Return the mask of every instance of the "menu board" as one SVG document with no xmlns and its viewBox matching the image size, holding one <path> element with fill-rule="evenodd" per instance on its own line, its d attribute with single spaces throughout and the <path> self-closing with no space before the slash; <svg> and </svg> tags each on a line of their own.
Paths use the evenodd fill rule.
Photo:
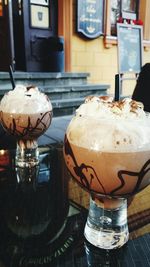
<svg viewBox="0 0 150 267">
<path fill-rule="evenodd" d="M 143 30 L 142 26 L 126 24 L 118 23 L 117 26 L 118 46 L 118 59 L 119 73 L 128 73 L 132 72 L 134 73 L 138 73 L 141 71 L 142 61 L 143 47 L 142 43 L 143 37 Z"/>
<path fill-rule="evenodd" d="M 95 38 L 103 34 L 103 27 L 104 7 L 104 0 L 78 0 L 77 3 L 77 32 L 81 33 L 86 37 L 91 38 Z"/>
</svg>

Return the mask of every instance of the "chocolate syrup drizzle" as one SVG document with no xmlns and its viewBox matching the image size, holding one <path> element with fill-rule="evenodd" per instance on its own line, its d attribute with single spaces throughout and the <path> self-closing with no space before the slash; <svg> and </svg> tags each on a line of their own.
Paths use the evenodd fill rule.
<svg viewBox="0 0 150 267">
<path fill-rule="evenodd" d="M 70 156 L 72 159 L 74 163 L 75 167 L 73 168 L 76 175 L 79 177 L 81 185 L 87 189 L 88 191 L 92 191 L 96 193 L 102 192 L 98 190 L 97 192 L 93 190 L 92 189 L 92 184 L 93 180 L 97 179 L 98 182 L 103 191 L 103 195 L 104 193 L 106 196 L 106 191 L 100 180 L 101 179 L 97 176 L 96 172 L 92 166 L 85 165 L 83 162 L 80 166 L 79 166 L 76 160 L 75 156 L 73 152 L 70 144 L 66 136 L 65 135 L 64 146 L 64 150 L 65 154 Z M 150 171 L 150 158 L 144 165 L 141 169 L 140 172 L 135 172 L 124 170 L 122 170 L 118 171 L 118 177 L 121 183 L 119 186 L 112 190 L 109 194 L 111 196 L 122 195 L 120 196 L 127 195 L 127 194 L 117 194 L 117 191 L 124 188 L 125 184 L 126 184 L 124 176 L 125 175 L 131 176 L 131 180 L 134 177 L 138 178 L 137 179 L 137 181 L 133 190 L 130 192 L 128 194 L 133 195 L 140 190 L 140 187 L 145 175 Z M 90 175 L 91 177 L 90 181 L 89 183 L 88 179 L 84 173 L 84 170 L 86 170 L 88 174 L 88 170 L 92 171 Z"/>
<path fill-rule="evenodd" d="M 134 194 L 140 190 L 140 188 L 142 181 L 143 180 L 145 175 L 146 175 L 149 170 L 150 172 L 150 158 L 143 166 L 140 171 L 141 172 L 135 172 L 123 170 L 118 171 L 118 177 L 121 183 L 121 185 L 115 189 L 111 191 L 111 195 L 114 195 L 118 190 L 122 189 L 125 185 L 125 181 L 123 177 L 123 175 L 127 175 L 132 177 L 131 178 L 135 176 L 137 178 L 137 182 L 135 186 L 135 187 L 131 193 L 132 194 Z"/>
<path fill-rule="evenodd" d="M 41 118 L 38 118 L 34 126 L 32 125 L 32 121 L 29 115 L 28 118 L 28 122 L 27 126 L 21 128 L 23 129 L 20 131 L 17 130 L 17 124 L 15 119 L 12 120 L 12 123 L 10 123 L 9 128 L 8 128 L 3 119 L 3 113 L 1 110 L 1 118 L 2 124 L 7 131 L 13 135 L 16 136 L 23 137 L 21 138 L 28 136 L 34 136 L 34 135 L 38 137 L 42 133 L 47 129 L 47 125 L 51 123 L 52 115 L 52 111 L 48 111 L 42 114 L 41 112 Z M 46 123 L 44 123 L 45 117 L 46 119 Z"/>
<path fill-rule="evenodd" d="M 105 188 L 104 187 L 98 177 L 93 167 L 86 165 L 83 163 L 79 166 L 76 160 L 76 159 L 66 135 L 65 136 L 65 143 L 64 148 L 65 154 L 70 156 L 72 159 L 75 165 L 75 167 L 73 168 L 76 175 L 80 178 L 80 182 L 88 191 L 91 190 L 93 178 L 95 181 L 95 178 L 98 182 L 103 191 L 104 194 L 106 194 Z M 85 174 L 84 175 L 84 170 L 86 170 L 86 173 L 90 173 L 90 181 L 88 181 L 88 180 Z"/>
</svg>

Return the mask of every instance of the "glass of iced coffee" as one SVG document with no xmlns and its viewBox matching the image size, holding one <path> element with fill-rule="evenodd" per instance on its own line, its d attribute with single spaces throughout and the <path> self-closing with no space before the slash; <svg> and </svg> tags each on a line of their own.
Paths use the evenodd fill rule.
<svg viewBox="0 0 150 267">
<path fill-rule="evenodd" d="M 38 165 L 39 161 L 38 156 L 39 156 L 37 140 L 48 128 L 51 122 L 52 118 L 52 106 L 49 98 L 36 87 L 32 86 L 17 85 L 14 89 L 5 94 L 2 99 L 0 105 L 0 115 L 1 123 L 5 130 L 10 134 L 16 137 L 17 142 L 16 157 L 16 165 L 23 167 Z"/>
<path fill-rule="evenodd" d="M 64 148 L 64 156 L 67 167 L 72 177 L 76 180 L 79 185 L 89 192 L 90 196 L 90 202 L 89 211 L 85 227 L 84 234 L 87 240 L 93 245 L 103 249 L 113 249 L 121 247 L 128 241 L 129 235 L 127 220 L 127 199 L 131 197 L 150 184 L 150 115 L 145 113 L 143 108 L 143 104 L 132 100 L 128 98 L 115 102 L 111 97 L 105 96 L 96 97 L 92 96 L 86 98 L 84 103 L 78 108 L 67 129 L 65 137 Z"/>
</svg>

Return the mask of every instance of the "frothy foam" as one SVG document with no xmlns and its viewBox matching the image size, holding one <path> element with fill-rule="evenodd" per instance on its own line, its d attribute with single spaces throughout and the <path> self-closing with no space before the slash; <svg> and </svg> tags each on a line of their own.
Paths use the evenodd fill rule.
<svg viewBox="0 0 150 267">
<path fill-rule="evenodd" d="M 38 88 L 33 86 L 29 87 L 26 87 L 22 85 L 16 85 L 16 87 L 12 90 L 5 94 L 1 101 L 0 108 L 3 112 L 8 113 L 30 114 L 35 114 L 41 112 L 51 111 L 52 110 L 52 106 L 50 101 L 46 95 L 44 93 L 40 92 Z"/>
<path fill-rule="evenodd" d="M 118 152 L 133 152 L 143 150 L 150 150 L 150 115 L 145 113 L 143 109 L 143 104 L 139 102 L 134 101 L 129 98 L 124 99 L 121 101 L 114 102 L 110 97 L 105 96 L 103 97 L 88 97 L 85 101 L 76 111 L 76 116 L 72 120 L 67 130 L 67 136 L 70 142 L 78 146 L 99 151 Z"/>
</svg>

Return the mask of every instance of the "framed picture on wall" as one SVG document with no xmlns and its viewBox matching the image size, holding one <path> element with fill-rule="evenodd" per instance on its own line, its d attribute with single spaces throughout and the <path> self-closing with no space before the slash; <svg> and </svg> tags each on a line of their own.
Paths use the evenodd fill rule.
<svg viewBox="0 0 150 267">
<path fill-rule="evenodd" d="M 30 15 L 31 27 L 36 28 L 48 29 L 50 25 L 49 24 L 50 19 L 49 18 L 49 7 L 35 5 L 31 5 L 30 8 Z"/>
<path fill-rule="evenodd" d="M 30 0 L 30 4 L 42 5 L 47 6 L 49 5 L 49 0 Z"/>
</svg>

